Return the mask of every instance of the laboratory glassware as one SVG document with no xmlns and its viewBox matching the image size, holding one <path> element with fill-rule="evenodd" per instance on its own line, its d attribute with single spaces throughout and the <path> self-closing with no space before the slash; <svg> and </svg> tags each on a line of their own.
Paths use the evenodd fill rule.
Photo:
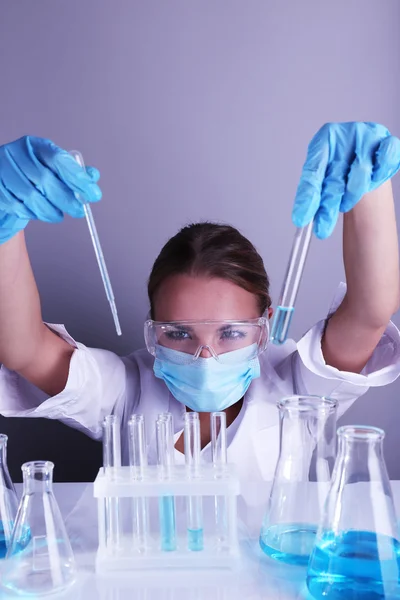
<svg viewBox="0 0 400 600">
<path fill-rule="evenodd" d="M 174 464 L 174 447 L 172 417 L 171 413 L 165 413 L 164 415 L 160 415 L 156 422 L 157 461 L 158 461 L 159 480 L 170 481 Z M 176 522 L 175 513 L 175 499 L 173 495 L 162 495 L 159 500 L 160 535 L 161 537 L 161 550 L 166 552 L 175 551 L 177 547 Z"/>
<path fill-rule="evenodd" d="M 22 466 L 23 478 L 23 494 L 20 502 L 11 540 L 2 569 L 2 585 L 15 595 L 26 597 L 48 594 L 62 591 L 75 581 L 76 573 L 75 561 L 59 508 L 53 493 L 53 474 L 54 464 L 48 461 L 27 462 Z"/>
<path fill-rule="evenodd" d="M 313 545 L 334 465 L 336 448 L 336 401 L 316 396 L 289 396 L 278 402 L 280 421 L 280 449 L 266 513 L 260 535 L 260 546 L 265 553 L 275 559 L 292 564 L 307 564 Z"/>
<path fill-rule="evenodd" d="M 172 361 L 177 360 L 179 364 L 191 364 L 200 357 L 203 350 L 208 350 L 211 355 L 220 362 L 230 364 L 243 362 L 243 356 L 241 352 L 236 352 L 246 348 L 246 360 L 251 360 L 255 358 L 266 349 L 269 338 L 269 322 L 267 316 L 242 321 L 220 320 L 199 321 L 201 320 L 161 322 L 146 320 L 144 327 L 144 333 L 147 350 L 155 357 L 163 360 Z M 179 358 L 174 357 L 168 350 L 179 350 Z"/>
<path fill-rule="evenodd" d="M 16 492 L 8 470 L 7 459 L 7 447 L 8 437 L 4 434 L 0 434 L 0 559 L 4 557 L 9 546 L 18 506 L 18 502 Z"/>
<path fill-rule="evenodd" d="M 211 428 L 211 452 L 215 475 L 216 478 L 222 478 L 226 475 L 227 457 L 226 419 L 226 412 L 214 412 L 210 414 Z M 227 547 L 229 542 L 228 519 L 228 507 L 226 497 L 218 495 L 214 497 L 214 504 L 217 546 L 222 550 Z"/>
<path fill-rule="evenodd" d="M 286 341 L 292 318 L 294 313 L 295 303 L 301 281 L 313 231 L 313 220 L 309 224 L 304 227 L 296 229 L 293 243 L 285 277 L 282 287 L 278 305 L 275 310 L 271 331 L 270 340 L 274 343 L 280 345 Z"/>
<path fill-rule="evenodd" d="M 338 429 L 338 455 L 336 460 L 330 488 L 308 569 L 307 584 L 310 592 L 317 599 L 340 600 L 344 598 L 377 599 L 386 598 L 392 600 L 400 598 L 399 574 L 400 570 L 400 541 L 391 488 L 383 453 L 384 431 L 375 427 L 359 426 L 345 426 Z"/>
<path fill-rule="evenodd" d="M 133 480 L 138 483 L 142 481 L 145 476 L 147 461 L 147 452 L 146 445 L 144 416 L 141 414 L 133 414 L 128 422 L 129 464 L 131 468 L 131 475 Z M 142 497 L 132 498 L 132 513 L 133 521 L 132 525 L 133 543 L 134 547 L 140 552 L 144 552 L 148 546 L 149 525 L 148 512 L 148 503 L 146 498 Z"/>
<path fill-rule="evenodd" d="M 110 480 L 115 480 L 118 475 L 118 470 L 121 466 L 121 447 L 120 418 L 116 415 L 107 415 L 103 422 L 103 467 L 106 478 Z M 110 546 L 115 549 L 119 547 L 121 535 L 121 525 L 120 504 L 118 498 L 113 497 L 105 498 L 105 512 L 106 524 L 105 522 L 106 537 Z"/>
<path fill-rule="evenodd" d="M 115 477 L 118 469 L 121 465 L 121 448 L 120 429 L 121 431 L 120 418 L 116 415 L 109 415 L 104 418 L 103 425 L 103 467 L 106 474 L 112 477 Z"/>
<path fill-rule="evenodd" d="M 184 447 L 187 477 L 192 480 L 200 477 L 200 454 L 201 450 L 200 427 L 199 414 L 196 412 L 186 412 L 184 419 Z M 196 496 L 189 496 L 187 499 L 187 521 L 188 549 L 192 551 L 202 551 L 204 546 L 203 537 L 203 514 L 202 497 Z"/>
<path fill-rule="evenodd" d="M 96 569 L 99 573 L 121 571 L 139 571 L 142 575 L 144 570 L 176 568 L 191 569 L 227 569 L 236 568 L 240 552 L 238 540 L 237 507 L 237 497 L 240 492 L 239 480 L 234 466 L 226 462 L 226 425 L 224 413 L 217 413 L 211 417 L 213 462 L 198 461 L 200 437 L 196 429 L 201 425 L 198 415 L 193 414 L 185 419 L 186 464 L 173 464 L 173 422 L 171 413 L 165 413 L 158 416 L 156 424 L 157 464 L 145 464 L 144 439 L 141 429 L 144 425 L 142 415 L 133 415 L 128 424 L 129 466 L 115 468 L 114 478 L 109 470 L 101 468 L 94 484 L 94 494 L 98 501 L 99 547 L 96 559 Z M 107 520 L 106 500 L 115 500 L 120 509 L 120 543 L 107 536 L 106 524 Z M 131 509 L 142 504 L 136 501 L 148 502 L 149 526 L 137 527 L 136 511 Z M 146 544 L 136 544 L 138 528 L 148 532 Z M 218 517 L 214 519 L 214 502 L 216 498 L 221 499 L 217 513 Z M 196 536 L 188 535 L 189 524 L 196 532 Z M 205 514 L 196 510 L 200 502 Z M 105 458 L 105 464 L 116 463 L 109 458 Z M 201 548 L 199 543 L 201 529 L 203 536 Z M 113 444 L 108 444 L 107 448 L 113 448 Z M 190 507 L 189 498 L 194 501 Z"/>
<path fill-rule="evenodd" d="M 78 194 L 76 194 L 82 202 L 85 215 L 96 257 L 106 294 L 110 307 L 116 331 L 119 336 L 122 334 L 115 301 L 114 293 L 102 250 L 100 241 L 91 208 L 89 203 L 85 202 L 83 198 Z M 79 151 L 73 150 L 69 153 L 81 167 L 85 169 L 85 165 L 82 155 Z"/>
</svg>

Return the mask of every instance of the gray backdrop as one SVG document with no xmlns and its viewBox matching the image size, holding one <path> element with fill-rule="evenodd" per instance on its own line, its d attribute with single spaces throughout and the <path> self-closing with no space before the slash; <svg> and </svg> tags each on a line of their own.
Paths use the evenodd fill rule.
<svg viewBox="0 0 400 600">
<path fill-rule="evenodd" d="M 65 324 L 74 337 L 87 344 L 127 353 L 143 344 L 142 324 L 147 312 L 146 282 L 151 265 L 163 243 L 185 223 L 202 219 L 225 221 L 239 227 L 255 244 L 262 255 L 271 278 L 273 297 L 277 298 L 292 239 L 291 208 L 308 140 L 325 121 L 366 120 L 381 122 L 399 136 L 400 4 L 398 0 L 275 1 L 271 0 L 108 0 L 69 0 L 65 3 L 46 0 L 0 1 L 0 144 L 26 134 L 48 137 L 67 149 L 79 148 L 87 162 L 101 169 L 104 200 L 94 211 L 116 295 L 124 336 L 116 337 L 84 221 L 68 219 L 61 225 L 32 224 L 28 229 L 28 243 L 42 298 L 44 319 Z M 340 226 L 330 240 L 322 242 L 314 240 L 302 286 L 292 333 L 297 337 L 325 314 L 338 281 L 343 277 Z M 345 415 L 344 422 L 372 423 L 387 429 L 386 454 L 391 476 L 400 478 L 397 443 L 399 382 L 370 392 Z M 400 177 L 394 184 L 400 196 Z"/>
</svg>

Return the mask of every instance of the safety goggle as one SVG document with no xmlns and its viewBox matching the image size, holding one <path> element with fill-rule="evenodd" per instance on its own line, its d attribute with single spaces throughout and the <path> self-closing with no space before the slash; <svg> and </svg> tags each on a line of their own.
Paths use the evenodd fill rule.
<svg viewBox="0 0 400 600">
<path fill-rule="evenodd" d="M 269 323 L 267 317 L 260 317 L 255 319 L 239 321 L 228 320 L 214 321 L 180 321 L 162 322 L 147 320 L 144 326 L 144 333 L 147 350 L 156 358 L 165 358 L 165 348 L 182 352 L 178 361 L 182 364 L 182 357 L 187 353 L 187 365 L 199 358 L 203 351 L 207 351 L 206 355 L 211 356 L 222 363 L 226 362 L 230 364 L 243 361 L 243 354 L 235 351 L 247 348 L 246 361 L 256 357 L 266 349 L 269 337 Z"/>
</svg>

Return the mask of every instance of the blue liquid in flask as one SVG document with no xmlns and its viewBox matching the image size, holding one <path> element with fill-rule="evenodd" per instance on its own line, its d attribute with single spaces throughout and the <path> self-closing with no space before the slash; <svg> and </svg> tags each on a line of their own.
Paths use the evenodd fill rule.
<svg viewBox="0 0 400 600">
<path fill-rule="evenodd" d="M 160 524 L 161 538 L 161 551 L 175 551 L 177 547 L 176 536 L 175 509 L 174 496 L 165 496 L 160 498 L 159 503 Z"/>
<path fill-rule="evenodd" d="M 270 337 L 273 343 L 278 344 L 282 344 L 286 341 L 291 322 L 294 312 L 294 307 L 286 307 L 278 306 L 275 311 Z"/>
<path fill-rule="evenodd" d="M 31 540 L 30 529 L 27 525 L 22 531 L 19 539 L 14 545 L 14 549 L 13 554 L 23 551 Z M 3 522 L 0 521 L 0 559 L 5 558 L 7 552 L 6 537 L 4 531 L 4 527 Z M 9 527 L 9 531 L 13 531 L 13 522 L 10 522 Z"/>
<path fill-rule="evenodd" d="M 307 565 L 311 553 L 313 548 L 318 527 L 314 524 L 300 523 L 290 523 L 286 524 L 274 525 L 263 531 L 260 537 L 260 545 L 263 552 L 272 558 L 288 564 L 297 565 Z"/>
<path fill-rule="evenodd" d="M 400 570 L 400 545 L 398 541 L 388 536 L 378 535 L 374 532 L 350 530 L 337 536 L 332 532 L 326 533 L 313 552 L 307 578 L 307 585 L 310 592 L 316 600 L 377 600 L 384 599 L 396 600 L 400 598 L 399 574 Z"/>
<path fill-rule="evenodd" d="M 4 527 L 3 522 L 0 522 L 0 559 L 4 558 L 7 552 L 6 537 L 5 538 Z M 12 524 L 10 524 L 10 530 L 12 530 Z"/>
<path fill-rule="evenodd" d="M 203 536 L 203 529 L 202 528 L 198 529 L 187 529 L 188 541 L 188 549 L 191 551 L 200 551 L 204 549 Z"/>
</svg>

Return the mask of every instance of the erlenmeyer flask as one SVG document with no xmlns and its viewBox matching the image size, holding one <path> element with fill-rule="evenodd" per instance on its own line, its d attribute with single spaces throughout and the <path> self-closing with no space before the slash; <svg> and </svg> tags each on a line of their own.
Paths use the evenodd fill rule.
<svg viewBox="0 0 400 600">
<path fill-rule="evenodd" d="M 375 427 L 345 426 L 338 429 L 339 450 L 329 492 L 308 569 L 307 584 L 312 595 L 318 599 L 340 600 L 344 598 L 376 600 L 386 598 L 392 600 L 400 597 L 399 577 L 400 561 L 400 544 L 390 483 L 387 473 L 382 450 L 384 431 Z"/>
<path fill-rule="evenodd" d="M 20 502 L 10 545 L 3 564 L 2 579 L 2 585 L 14 594 L 26 597 L 33 596 L 61 591 L 72 583 L 75 578 L 75 563 L 71 547 L 57 503 L 52 490 L 54 464 L 47 461 L 26 462 L 22 467 L 23 477 L 23 494 Z"/>
<path fill-rule="evenodd" d="M 16 515 L 17 511 L 18 503 L 17 497 L 13 483 L 9 474 L 7 463 L 7 445 L 8 437 L 4 434 L 0 434 L 0 558 L 4 558 L 9 545 Z"/>
<path fill-rule="evenodd" d="M 336 448 L 336 401 L 316 396 L 290 396 L 278 402 L 280 415 L 280 451 L 270 495 L 269 501 L 260 536 L 260 546 L 265 553 L 273 558 L 287 563 L 301 565 L 307 563 L 314 544 L 316 534 L 334 465 Z"/>
</svg>

